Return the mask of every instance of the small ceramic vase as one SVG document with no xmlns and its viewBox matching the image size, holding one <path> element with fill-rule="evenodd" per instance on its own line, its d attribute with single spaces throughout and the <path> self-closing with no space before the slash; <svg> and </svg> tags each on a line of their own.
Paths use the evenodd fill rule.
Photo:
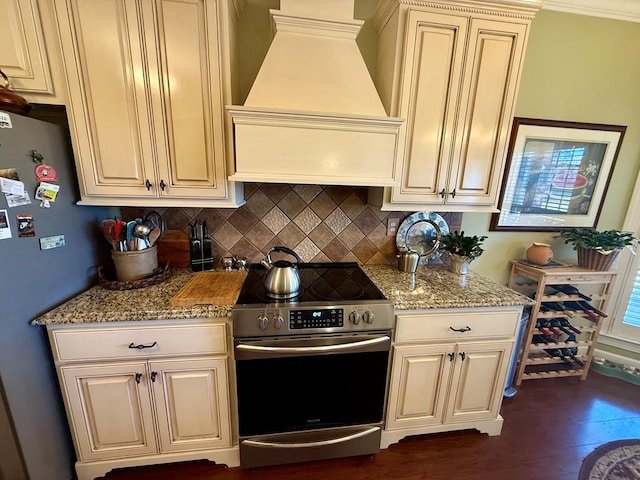
<svg viewBox="0 0 640 480">
<path fill-rule="evenodd" d="M 528 261 L 534 264 L 539 265 L 547 265 L 553 258 L 553 252 L 549 244 L 543 243 L 533 242 L 533 244 L 527 249 L 526 253 L 526 257 Z"/>
</svg>

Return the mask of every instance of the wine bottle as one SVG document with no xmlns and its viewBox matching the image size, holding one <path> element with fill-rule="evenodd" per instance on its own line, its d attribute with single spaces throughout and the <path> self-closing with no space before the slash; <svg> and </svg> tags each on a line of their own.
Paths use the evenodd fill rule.
<svg viewBox="0 0 640 480">
<path fill-rule="evenodd" d="M 198 237 L 197 232 L 197 227 L 198 223 L 196 219 L 193 224 L 189 224 L 191 228 L 191 237 L 189 241 L 190 249 L 190 257 L 191 269 L 193 272 L 202 271 L 202 255 L 201 257 L 202 245 L 201 241 Z"/>
<path fill-rule="evenodd" d="M 578 351 L 578 347 L 568 347 L 561 349 L 563 354 L 568 356 L 575 362 L 582 366 L 586 364 L 576 357 Z M 567 337 L 566 342 L 577 342 L 575 334 L 572 334 Z"/>
<path fill-rule="evenodd" d="M 209 236 L 207 227 L 206 220 L 204 220 L 201 225 L 202 256 L 202 270 L 212 270 L 213 268 L 212 244 Z"/>
<path fill-rule="evenodd" d="M 567 328 L 576 334 L 580 334 L 583 332 L 571 324 L 569 320 L 563 317 L 559 319 L 562 325 L 562 326 Z"/>
<path fill-rule="evenodd" d="M 546 329 L 546 324 L 539 319 L 536 323 L 536 327 L 540 333 L 535 335 L 546 341 L 543 343 L 550 343 L 548 342 L 558 343 L 558 340 L 556 340 L 551 332 Z"/>
<path fill-rule="evenodd" d="M 591 321 L 596 322 L 600 319 L 593 309 L 585 307 L 584 302 L 578 301 L 566 301 L 565 304 L 567 307 L 577 311 L 582 311 Z M 591 306 L 587 304 L 589 307 Z"/>
<path fill-rule="evenodd" d="M 549 319 L 548 324 L 551 327 L 553 327 L 558 329 L 563 333 L 567 335 L 571 335 L 572 333 L 571 331 L 566 329 L 559 318 L 552 318 L 554 319 Z"/>
<path fill-rule="evenodd" d="M 564 293 L 568 295 L 576 295 L 585 300 L 590 301 L 593 299 L 586 295 L 581 292 L 575 287 L 571 285 L 549 285 L 547 286 L 554 289 L 557 291 Z"/>
</svg>

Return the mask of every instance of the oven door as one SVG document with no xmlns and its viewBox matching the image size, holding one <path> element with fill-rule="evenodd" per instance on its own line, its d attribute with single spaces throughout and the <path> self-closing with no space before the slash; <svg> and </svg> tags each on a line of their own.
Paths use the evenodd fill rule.
<svg viewBox="0 0 640 480">
<path fill-rule="evenodd" d="M 244 466 L 257 466 L 246 461 L 248 448 L 257 449 L 273 459 L 269 464 L 286 463 L 266 454 L 265 450 L 286 450 L 286 461 L 303 461 L 310 453 L 313 459 L 373 453 L 379 449 L 380 428 L 383 420 L 391 340 L 389 331 L 364 334 L 235 340 L 239 432 L 241 440 L 241 461 Z M 307 450 L 307 454 L 293 455 L 293 449 Z M 365 452 L 353 446 L 366 443 Z"/>
</svg>

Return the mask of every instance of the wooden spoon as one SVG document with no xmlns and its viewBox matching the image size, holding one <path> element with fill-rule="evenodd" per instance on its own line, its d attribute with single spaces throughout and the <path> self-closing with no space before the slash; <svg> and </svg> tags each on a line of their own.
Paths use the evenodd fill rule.
<svg viewBox="0 0 640 480">
<path fill-rule="evenodd" d="M 159 238 L 161 233 L 161 229 L 156 227 L 157 228 L 152 229 L 148 236 L 149 245 L 152 246 L 156 243 Z"/>
</svg>

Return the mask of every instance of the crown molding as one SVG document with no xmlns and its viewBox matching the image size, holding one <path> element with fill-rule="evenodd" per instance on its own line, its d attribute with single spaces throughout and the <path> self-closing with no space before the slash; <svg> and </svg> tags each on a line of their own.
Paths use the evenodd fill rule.
<svg viewBox="0 0 640 480">
<path fill-rule="evenodd" d="M 544 0 L 542 7 L 543 9 L 586 15 L 636 22 L 640 22 L 640 0 Z"/>
</svg>

